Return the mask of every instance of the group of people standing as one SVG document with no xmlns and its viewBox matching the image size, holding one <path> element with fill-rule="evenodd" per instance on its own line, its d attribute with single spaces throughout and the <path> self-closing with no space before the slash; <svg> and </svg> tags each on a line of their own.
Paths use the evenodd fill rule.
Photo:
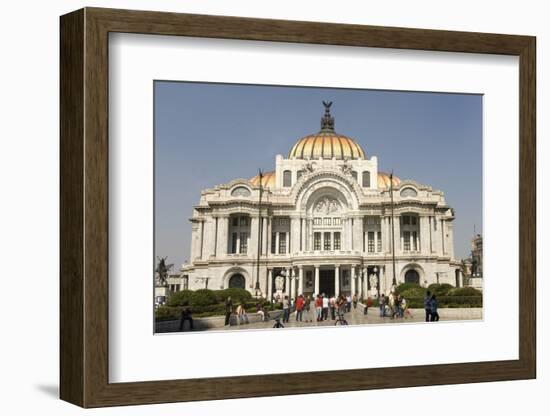
<svg viewBox="0 0 550 416">
<path fill-rule="evenodd" d="M 404 296 L 400 295 L 396 295 L 393 291 L 387 296 L 382 293 L 379 299 L 379 303 L 380 317 L 389 317 L 392 319 L 399 318 L 403 318 L 408 315 L 409 316 L 413 316 L 409 310 L 407 301 Z"/>
</svg>

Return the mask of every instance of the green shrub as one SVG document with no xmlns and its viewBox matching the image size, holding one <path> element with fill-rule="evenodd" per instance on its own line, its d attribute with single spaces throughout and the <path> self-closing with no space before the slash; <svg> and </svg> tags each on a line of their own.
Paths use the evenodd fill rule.
<svg viewBox="0 0 550 416">
<path fill-rule="evenodd" d="M 193 292 L 190 299 L 190 303 L 189 303 L 191 307 L 201 307 L 206 306 L 215 305 L 219 303 L 218 298 L 213 290 L 206 289 L 200 289 Z"/>
<path fill-rule="evenodd" d="M 422 298 L 426 295 L 426 291 L 425 289 L 420 287 L 415 287 L 417 288 L 411 288 L 398 293 L 400 294 L 406 298 Z"/>
<path fill-rule="evenodd" d="M 447 296 L 452 289 L 454 289 L 454 288 L 451 284 L 445 283 L 441 284 L 435 283 L 428 286 L 428 290 L 433 294 L 437 296 Z"/>
<path fill-rule="evenodd" d="M 396 291 L 397 293 L 401 293 L 405 291 L 407 291 L 411 289 L 420 289 L 424 290 L 419 284 L 413 283 L 401 283 L 396 287 Z"/>
<path fill-rule="evenodd" d="M 167 303 L 169 307 L 170 306 L 187 306 L 191 304 L 191 299 L 193 295 L 194 292 L 190 290 L 181 290 L 183 291 L 176 292 L 171 294 Z"/>
<path fill-rule="evenodd" d="M 231 297 L 233 305 L 237 305 L 238 303 L 250 301 L 252 298 L 252 294 L 245 289 L 235 288 L 228 288 L 221 290 L 215 291 L 216 296 L 220 302 L 224 302 L 229 297 Z"/>
<path fill-rule="evenodd" d="M 470 287 L 465 287 L 461 288 L 453 288 L 449 293 L 450 296 L 482 296 L 482 292 L 480 290 Z"/>
</svg>

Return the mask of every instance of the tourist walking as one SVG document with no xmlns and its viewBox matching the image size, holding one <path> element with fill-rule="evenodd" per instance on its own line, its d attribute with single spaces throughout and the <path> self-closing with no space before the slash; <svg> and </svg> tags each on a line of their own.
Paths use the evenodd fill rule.
<svg viewBox="0 0 550 416">
<path fill-rule="evenodd" d="M 229 325 L 230 323 L 230 317 L 232 313 L 233 309 L 232 301 L 230 296 L 226 299 L 225 306 L 225 326 Z"/>
<path fill-rule="evenodd" d="M 347 312 L 351 312 L 351 308 L 352 300 L 351 295 L 347 295 L 345 299 L 346 301 L 346 306 Z"/>
<path fill-rule="evenodd" d="M 385 316 L 386 298 L 384 294 L 382 293 L 379 299 L 380 318 Z"/>
<path fill-rule="evenodd" d="M 403 318 L 403 314 L 402 299 L 403 299 L 401 295 L 399 295 L 397 296 L 396 305 L 396 313 L 397 317 Z"/>
<path fill-rule="evenodd" d="M 190 325 L 190 330 L 194 330 L 193 323 L 192 314 L 190 309 L 187 307 L 183 309 L 182 309 L 180 322 L 179 327 L 179 331 L 183 331 L 185 321 L 188 321 Z"/>
<path fill-rule="evenodd" d="M 354 294 L 352 300 L 353 306 L 355 310 L 357 307 L 358 299 L 357 294 Z"/>
<path fill-rule="evenodd" d="M 283 322 L 289 322 L 290 310 L 290 302 L 288 296 L 285 296 L 283 300 Z"/>
<path fill-rule="evenodd" d="M 329 303 L 329 308 L 332 321 L 336 319 L 336 299 L 334 296 L 330 298 Z"/>
<path fill-rule="evenodd" d="M 262 303 L 257 303 L 256 308 L 256 314 L 257 312 L 260 316 L 262 322 L 267 321 L 268 319 L 266 316 L 266 311 L 265 313 L 264 307 Z"/>
<path fill-rule="evenodd" d="M 244 306 L 241 302 L 236 309 L 237 318 L 239 325 L 242 324 L 248 323 L 248 318 L 245 307 Z"/>
<path fill-rule="evenodd" d="M 322 316 L 322 299 L 320 295 L 317 295 L 315 302 L 316 320 L 319 321 L 321 320 Z"/>
<path fill-rule="evenodd" d="M 324 320 L 328 319 L 329 300 L 328 295 L 327 297 L 324 293 L 322 296 L 322 320 Z"/>
<path fill-rule="evenodd" d="M 434 293 L 431 297 L 430 302 L 431 322 L 435 322 L 439 321 L 438 306 L 438 302 Z"/>
<path fill-rule="evenodd" d="M 305 302 L 303 297 L 304 296 L 300 294 L 296 300 L 295 302 L 296 314 L 296 321 L 298 321 L 302 322 L 303 313 L 304 305 L 305 307 Z"/>
<path fill-rule="evenodd" d="M 425 319 L 426 322 L 430 322 L 431 318 L 431 295 L 430 291 L 427 291 L 425 296 L 424 299 Z"/>
<path fill-rule="evenodd" d="M 309 295 L 306 297 L 305 304 L 305 310 L 306 322 L 312 322 L 311 313 L 311 306 L 312 300 Z"/>
</svg>

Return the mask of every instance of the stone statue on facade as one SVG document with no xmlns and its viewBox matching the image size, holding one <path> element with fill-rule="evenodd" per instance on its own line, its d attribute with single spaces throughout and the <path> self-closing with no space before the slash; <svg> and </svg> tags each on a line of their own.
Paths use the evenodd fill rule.
<svg viewBox="0 0 550 416">
<path fill-rule="evenodd" d="M 284 289 L 285 280 L 284 276 L 280 275 L 278 275 L 275 279 L 275 288 L 277 292 L 282 292 Z"/>
<path fill-rule="evenodd" d="M 341 166 L 342 173 L 345 175 L 351 176 L 352 174 L 352 167 L 345 161 Z"/>
<path fill-rule="evenodd" d="M 378 279 L 376 274 L 372 273 L 369 277 L 370 289 L 370 296 L 373 297 L 377 297 L 378 293 Z"/>
</svg>

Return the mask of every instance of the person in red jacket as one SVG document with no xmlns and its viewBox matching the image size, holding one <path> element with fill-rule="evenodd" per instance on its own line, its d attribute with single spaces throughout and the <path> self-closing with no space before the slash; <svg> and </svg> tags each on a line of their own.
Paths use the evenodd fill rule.
<svg viewBox="0 0 550 416">
<path fill-rule="evenodd" d="M 305 306 L 305 302 L 304 298 L 302 294 L 300 294 L 296 300 L 295 302 L 296 314 L 296 321 L 302 321 L 304 306 Z"/>
</svg>

